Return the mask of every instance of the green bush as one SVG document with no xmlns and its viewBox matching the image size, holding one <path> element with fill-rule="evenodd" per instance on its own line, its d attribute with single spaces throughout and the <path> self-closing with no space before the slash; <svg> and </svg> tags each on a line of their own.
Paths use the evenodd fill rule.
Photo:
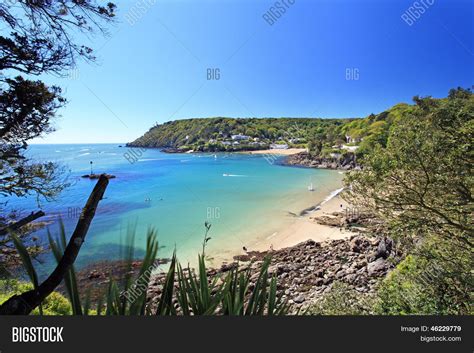
<svg viewBox="0 0 474 353">
<path fill-rule="evenodd" d="M 378 290 L 375 312 L 382 315 L 448 315 L 473 314 L 469 288 L 473 286 L 469 284 L 469 270 L 461 275 L 462 269 L 456 274 L 448 267 L 448 263 L 435 258 L 431 262 L 424 257 L 415 255 L 409 255 L 384 279 Z"/>
<path fill-rule="evenodd" d="M 436 307 L 434 298 L 430 295 L 426 287 L 414 280 L 416 276 L 420 275 L 426 265 L 422 260 L 410 255 L 398 265 L 394 271 L 392 271 L 382 283 L 378 291 L 378 301 L 376 307 L 376 311 L 381 314 L 390 315 L 425 314 L 434 312 Z"/>
<path fill-rule="evenodd" d="M 58 292 L 52 292 L 42 303 L 44 315 L 71 315 L 71 307 L 68 300 Z M 30 283 L 10 279 L 8 280 L 0 280 L 0 304 L 1 304 L 14 295 L 20 294 L 27 291 L 33 289 L 33 285 Z M 39 315 L 39 309 L 37 308 L 32 311 L 32 315 Z"/>
</svg>

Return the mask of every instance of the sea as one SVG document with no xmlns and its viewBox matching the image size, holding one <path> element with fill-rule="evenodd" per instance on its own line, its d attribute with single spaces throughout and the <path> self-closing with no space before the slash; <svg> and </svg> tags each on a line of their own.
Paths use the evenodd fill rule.
<svg viewBox="0 0 474 353">
<path fill-rule="evenodd" d="M 8 209 L 13 209 L 23 216 L 41 209 L 47 214 L 39 220 L 48 222 L 48 226 L 34 233 L 40 243 L 47 246 L 47 230 L 55 237 L 59 234 L 60 220 L 64 225 L 67 237 L 71 235 L 79 219 L 81 210 L 97 181 L 80 177 L 91 172 L 113 174 L 117 178 L 111 179 L 103 199 L 100 203 L 75 265 L 79 269 L 99 261 L 120 259 L 129 234 L 135 234 L 135 254 L 138 259 L 145 250 L 147 234 L 151 229 L 157 232 L 160 258 L 169 258 L 175 250 L 181 263 L 195 263 L 201 250 L 207 222 L 210 226 L 206 248 L 206 255 L 239 253 L 244 246 L 251 251 L 252 244 L 271 236 L 300 216 L 302 211 L 320 203 L 341 187 L 343 176 L 336 171 L 285 166 L 282 157 L 270 155 L 235 153 L 200 153 L 174 154 L 164 153 L 156 149 L 137 149 L 118 144 L 66 144 L 42 145 L 30 145 L 26 154 L 33 160 L 45 162 L 53 161 L 64 169 L 63 178 L 71 185 L 53 200 L 42 200 L 33 195 L 23 198 L 7 197 Z M 35 265 L 40 274 L 47 274 L 55 264 L 50 252 L 44 252 Z"/>
</svg>

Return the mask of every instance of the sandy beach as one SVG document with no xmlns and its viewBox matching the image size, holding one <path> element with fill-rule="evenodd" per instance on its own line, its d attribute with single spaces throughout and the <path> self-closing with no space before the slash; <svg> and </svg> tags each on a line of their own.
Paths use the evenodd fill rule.
<svg viewBox="0 0 474 353">
<path fill-rule="evenodd" d="M 306 149 L 302 148 L 290 148 L 288 149 L 271 149 L 263 150 L 249 151 L 241 152 L 239 153 L 252 154 L 264 154 L 285 155 L 291 155 L 307 151 Z"/>
<path fill-rule="evenodd" d="M 335 239 L 341 239 L 349 237 L 355 233 L 351 232 L 335 227 L 319 224 L 315 221 L 314 217 L 329 216 L 334 212 L 345 210 L 349 205 L 338 195 L 323 204 L 316 210 L 310 212 L 303 216 L 296 218 L 292 224 L 285 228 L 271 235 L 266 238 L 255 243 L 250 250 L 255 250 L 262 251 L 272 249 L 277 250 L 282 248 L 289 247 L 310 239 L 319 242 Z"/>
</svg>

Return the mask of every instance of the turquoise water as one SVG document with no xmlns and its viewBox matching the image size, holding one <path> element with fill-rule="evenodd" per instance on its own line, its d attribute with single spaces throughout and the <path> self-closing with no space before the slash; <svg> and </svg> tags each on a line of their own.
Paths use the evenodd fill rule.
<svg viewBox="0 0 474 353">
<path fill-rule="evenodd" d="M 68 235 L 72 233 L 80 212 L 96 181 L 80 178 L 80 176 L 90 172 L 90 161 L 93 161 L 93 173 L 112 173 L 118 177 L 110 181 L 105 197 L 101 202 L 77 261 L 78 267 L 100 260 L 117 258 L 129 227 L 136 229 L 136 246 L 138 256 L 144 248 L 147 228 L 157 229 L 160 246 L 159 257 L 169 257 L 175 247 L 181 262 L 193 262 L 201 248 L 205 220 L 212 224 L 208 253 L 232 252 L 270 235 L 278 229 L 295 220 L 291 213 L 298 213 L 303 209 L 320 202 L 332 191 L 340 187 L 343 176 L 334 171 L 290 167 L 272 163 L 261 155 L 233 154 L 166 154 L 154 149 L 134 150 L 142 156 L 134 163 L 130 163 L 123 155 L 131 150 L 117 145 L 34 145 L 29 148 L 28 154 L 37 159 L 60 162 L 69 170 L 68 179 L 74 184 L 52 202 L 42 202 L 41 207 L 48 215 L 42 219 L 53 222 L 49 227 L 53 234 L 57 233 L 59 216 L 63 219 Z M 34 198 L 24 199 L 10 199 L 9 206 L 28 213 L 39 208 Z M 46 229 L 37 232 L 41 240 L 46 241 Z M 52 265 L 48 254 L 43 259 L 45 268 Z M 308 192 L 308 186 L 312 182 L 316 192 Z"/>
</svg>

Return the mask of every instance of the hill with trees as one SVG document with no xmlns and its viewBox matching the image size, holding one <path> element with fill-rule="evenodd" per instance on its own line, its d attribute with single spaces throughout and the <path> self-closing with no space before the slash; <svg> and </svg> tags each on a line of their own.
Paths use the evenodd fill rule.
<svg viewBox="0 0 474 353">
<path fill-rule="evenodd" d="M 376 145 L 386 146 L 390 127 L 404 116 L 413 111 L 414 106 L 406 103 L 400 103 L 379 114 L 372 114 L 365 118 L 330 119 L 316 118 L 233 118 L 223 117 L 188 119 L 171 121 L 156 125 L 143 135 L 127 145 L 131 147 L 160 148 L 167 152 L 185 152 L 189 151 L 212 152 L 224 152 L 262 150 L 272 148 L 308 148 L 310 154 L 315 157 L 328 157 L 333 153 L 355 152 L 360 157 L 370 151 Z"/>
<path fill-rule="evenodd" d="M 299 147 L 306 146 L 310 138 L 317 134 L 323 134 L 332 138 L 337 139 L 339 135 L 338 131 L 342 125 L 353 120 L 343 119 L 288 118 L 233 118 L 217 117 L 215 118 L 207 118 L 178 120 L 156 125 L 141 137 L 127 145 L 133 147 L 143 147 L 168 148 L 177 152 L 183 152 L 191 150 L 207 152 L 224 151 L 234 151 L 268 149 L 272 145 L 286 145 L 290 147 Z"/>
</svg>

